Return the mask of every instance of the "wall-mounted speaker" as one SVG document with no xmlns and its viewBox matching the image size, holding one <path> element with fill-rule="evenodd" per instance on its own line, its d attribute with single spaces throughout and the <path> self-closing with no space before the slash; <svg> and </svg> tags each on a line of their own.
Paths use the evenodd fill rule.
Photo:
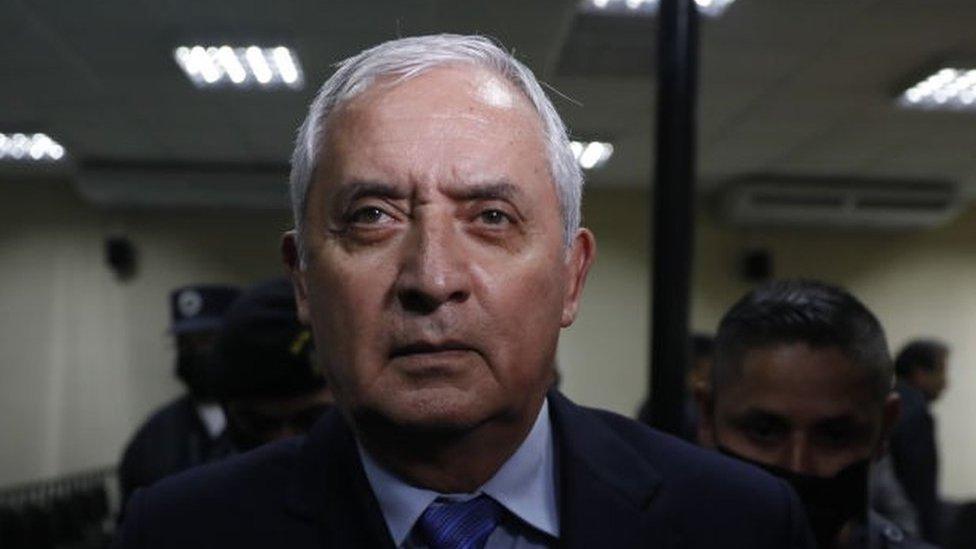
<svg viewBox="0 0 976 549">
<path fill-rule="evenodd" d="M 134 277 L 137 272 L 138 263 L 137 250 L 132 242 L 129 238 L 121 236 L 115 236 L 106 238 L 105 245 L 105 249 L 106 261 L 111 270 L 115 273 L 118 279 L 122 281 L 126 281 Z"/>
<path fill-rule="evenodd" d="M 758 283 L 768 280 L 773 277 L 774 273 L 772 254 L 768 250 L 762 249 L 754 249 L 743 252 L 740 261 L 740 273 L 747 282 Z"/>
</svg>

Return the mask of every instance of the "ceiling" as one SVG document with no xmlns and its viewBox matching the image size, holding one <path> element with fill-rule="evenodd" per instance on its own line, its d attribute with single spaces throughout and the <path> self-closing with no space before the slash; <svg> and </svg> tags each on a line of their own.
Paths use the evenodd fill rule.
<svg viewBox="0 0 976 549">
<path fill-rule="evenodd" d="M 655 20 L 592 19 L 577 15 L 576 0 L 378 0 L 374 1 L 250 0 L 227 2 L 176 0 L 110 0 L 83 2 L 5 0 L 0 6 L 0 132 L 44 131 L 65 145 L 76 166 L 139 166 L 149 171 L 198 165 L 235 172 L 254 166 L 270 174 L 285 173 L 293 136 L 316 86 L 329 76 L 333 63 L 370 45 L 398 36 L 437 32 L 477 32 L 495 36 L 568 99 L 554 99 L 575 136 L 612 139 L 616 153 L 608 164 L 588 176 L 591 186 L 648 186 L 653 163 L 654 59 Z M 738 0 L 720 19 L 703 21 L 699 105 L 699 190 L 709 191 L 732 179 L 755 173 L 846 178 L 925 179 L 958 182 L 968 196 L 976 198 L 976 114 L 903 111 L 892 100 L 907 82 L 946 59 L 976 58 L 976 3 L 971 0 Z M 170 53 L 177 44 L 226 42 L 293 45 L 308 83 L 302 91 L 199 91 L 181 74 Z"/>
</svg>

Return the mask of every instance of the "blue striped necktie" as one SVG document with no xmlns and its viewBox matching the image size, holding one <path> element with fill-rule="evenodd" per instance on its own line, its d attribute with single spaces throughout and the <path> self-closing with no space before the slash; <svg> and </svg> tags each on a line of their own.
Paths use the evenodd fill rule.
<svg viewBox="0 0 976 549">
<path fill-rule="evenodd" d="M 428 507 L 421 516 L 417 523 L 425 541 L 431 549 L 482 549 L 493 530 L 497 527 L 503 513 L 503 507 L 485 494 L 467 501 L 459 503 L 442 503 L 436 502 Z"/>
</svg>

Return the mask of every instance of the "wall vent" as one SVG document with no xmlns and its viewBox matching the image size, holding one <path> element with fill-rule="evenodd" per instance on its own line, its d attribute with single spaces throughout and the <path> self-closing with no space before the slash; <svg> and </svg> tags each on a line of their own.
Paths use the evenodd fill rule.
<svg viewBox="0 0 976 549">
<path fill-rule="evenodd" d="M 288 205 L 287 189 L 288 165 L 268 164 L 207 163 L 183 162 L 107 161 L 96 160 L 84 162 L 75 179 L 77 188 L 82 197 L 95 205 L 108 208 L 225 208 L 271 210 L 286 209 Z"/>
<path fill-rule="evenodd" d="M 921 182 L 862 180 L 780 178 L 763 176 L 734 181 L 721 194 L 721 212 L 724 220 L 736 226 L 763 226 L 845 228 L 892 230 L 936 227 L 948 223 L 961 211 L 962 204 L 954 185 L 941 182 Z"/>
</svg>

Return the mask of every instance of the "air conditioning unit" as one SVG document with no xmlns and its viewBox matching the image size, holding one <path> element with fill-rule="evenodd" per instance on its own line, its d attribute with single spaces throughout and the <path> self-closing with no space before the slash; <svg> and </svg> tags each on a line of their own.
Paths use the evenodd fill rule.
<svg viewBox="0 0 976 549">
<path fill-rule="evenodd" d="M 75 178 L 76 187 L 83 198 L 96 205 L 108 208 L 225 208 L 270 210 L 288 208 L 287 167 L 207 164 L 182 164 L 114 163 L 89 163 L 81 167 Z"/>
<path fill-rule="evenodd" d="M 720 198 L 721 215 L 725 221 L 737 226 L 771 226 L 794 227 L 843 228 L 887 230 L 930 228 L 946 224 L 959 214 L 962 208 L 962 202 L 954 185 L 940 182 L 921 182 L 825 179 L 801 179 L 793 177 L 755 177 L 734 182 L 725 189 Z"/>
</svg>

